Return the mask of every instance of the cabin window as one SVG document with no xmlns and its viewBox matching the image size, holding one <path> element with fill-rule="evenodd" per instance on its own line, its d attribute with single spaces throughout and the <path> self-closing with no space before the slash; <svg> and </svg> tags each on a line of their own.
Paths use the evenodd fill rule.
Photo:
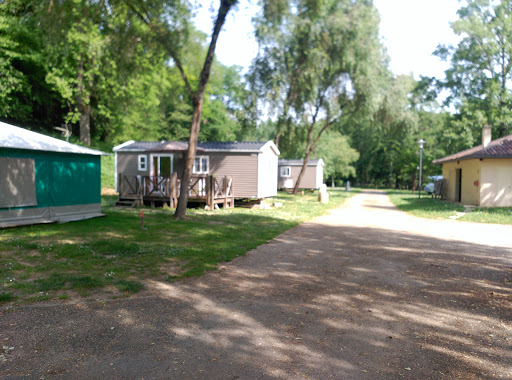
<svg viewBox="0 0 512 380">
<path fill-rule="evenodd" d="M 33 206 L 37 206 L 35 171 L 35 163 L 34 159 L 15 158 L 7 157 L 0 157 L 0 190 L 0 208 L 20 207 Z"/>
<path fill-rule="evenodd" d="M 287 166 L 289 167 L 281 167 L 280 170 L 280 176 L 283 177 L 290 177 L 291 175 L 291 167 Z"/>
<path fill-rule="evenodd" d="M 209 160 L 208 156 L 197 156 L 194 161 L 193 170 L 193 174 L 208 174 L 209 170 Z"/>
<path fill-rule="evenodd" d="M 138 158 L 138 170 L 141 171 L 147 171 L 147 156 L 145 155 L 139 155 Z"/>
</svg>

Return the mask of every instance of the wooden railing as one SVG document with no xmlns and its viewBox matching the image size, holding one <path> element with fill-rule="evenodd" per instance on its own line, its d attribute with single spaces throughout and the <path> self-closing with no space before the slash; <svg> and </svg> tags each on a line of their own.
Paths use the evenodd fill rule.
<svg viewBox="0 0 512 380">
<path fill-rule="evenodd" d="M 223 203 L 223 208 L 234 207 L 234 195 L 233 186 L 234 184 L 233 177 L 224 177 L 218 178 L 214 176 L 207 176 L 207 187 L 206 191 L 207 195 L 206 201 L 208 209 L 213 210 L 219 203 Z"/>
<path fill-rule="evenodd" d="M 153 202 L 158 201 L 169 202 L 170 207 L 176 207 L 180 192 L 180 186 L 181 180 L 178 178 L 176 173 L 172 173 L 170 177 L 160 176 L 142 176 L 126 175 L 120 174 L 120 182 L 119 195 L 120 199 L 136 199 L 139 205 L 143 205 L 145 201 Z M 234 207 L 234 186 L 233 177 L 216 177 L 212 175 L 193 175 L 190 180 L 188 191 L 190 200 L 199 201 L 204 201 L 208 209 L 212 210 L 222 203 L 224 207 Z"/>
</svg>

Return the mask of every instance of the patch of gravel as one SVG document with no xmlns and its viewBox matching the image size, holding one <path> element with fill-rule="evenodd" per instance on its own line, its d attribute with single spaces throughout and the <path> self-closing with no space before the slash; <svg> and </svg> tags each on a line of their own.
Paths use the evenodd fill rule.
<svg viewBox="0 0 512 380">
<path fill-rule="evenodd" d="M 0 378 L 147 379 L 401 379 L 510 379 L 512 372 L 510 356 L 512 337 L 512 227 L 415 218 L 398 211 L 383 192 L 363 192 L 329 214 L 290 230 L 268 243 L 200 278 L 171 283 L 152 282 L 141 295 L 116 301 L 21 307 L 0 310 L 0 346 L 14 347 L 1 353 Z"/>
</svg>

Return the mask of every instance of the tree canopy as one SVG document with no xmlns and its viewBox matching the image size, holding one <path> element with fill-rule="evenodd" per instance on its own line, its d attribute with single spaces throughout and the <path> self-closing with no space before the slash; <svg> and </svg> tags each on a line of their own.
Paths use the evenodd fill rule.
<svg viewBox="0 0 512 380">
<path fill-rule="evenodd" d="M 462 38 L 457 46 L 440 45 L 434 54 L 450 62 L 451 66 L 446 72 L 446 78 L 440 85 L 450 90 L 450 95 L 447 100 L 457 108 L 458 114 L 452 126 L 464 139 L 462 147 L 471 147 L 478 140 L 483 126 L 487 124 L 493 126 L 493 133 L 495 137 L 501 137 L 512 132 L 512 25 L 511 21 L 512 11 L 512 1 L 506 0 L 497 1 L 485 0 L 470 0 L 458 12 L 459 19 L 452 24 L 453 31 Z"/>
<path fill-rule="evenodd" d="M 207 35 L 194 28 L 193 16 L 198 5 L 197 1 L 165 0 L 6 0 L 0 3 L 0 120 L 55 135 L 66 129 L 73 133 L 70 140 L 84 144 L 111 146 L 129 140 L 188 140 L 192 148 L 195 141 L 229 141 L 249 139 L 274 139 L 284 158 L 323 158 L 326 164 L 325 173 L 332 180 L 348 179 L 372 186 L 412 187 L 416 180 L 418 160 L 417 140 L 424 139 L 424 173 L 437 175 L 440 169 L 431 165 L 432 160 L 478 144 L 482 126 L 492 125 L 494 138 L 512 133 L 512 27 L 510 22 L 512 0 L 467 0 L 458 13 L 459 19 L 451 25 L 462 40 L 455 46 L 438 45 L 435 54 L 451 63 L 444 79 L 396 76 L 388 68 L 388 58 L 379 38 L 379 15 L 372 2 L 363 0 L 260 0 L 257 4 L 260 11 L 253 21 L 259 50 L 245 76 L 242 68 L 225 66 L 215 59 L 215 46 L 228 12 L 237 20 L 237 0 L 212 1 L 212 33 Z M 446 88 L 450 93 L 444 105 L 437 104 L 436 96 Z M 190 164 L 195 152 L 190 152 Z"/>
</svg>

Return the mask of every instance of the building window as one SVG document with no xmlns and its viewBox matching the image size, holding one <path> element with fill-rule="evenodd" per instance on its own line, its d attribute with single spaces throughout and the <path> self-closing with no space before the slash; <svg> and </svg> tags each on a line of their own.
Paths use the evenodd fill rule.
<svg viewBox="0 0 512 380">
<path fill-rule="evenodd" d="M 291 175 L 291 167 L 281 167 L 280 170 L 280 176 L 283 177 L 290 177 Z"/>
<path fill-rule="evenodd" d="M 139 155 L 138 158 L 138 170 L 141 171 L 147 171 L 147 156 L 145 155 Z"/>
<path fill-rule="evenodd" d="M 197 156 L 194 161 L 193 168 L 193 174 L 208 174 L 209 170 L 209 160 L 208 156 Z"/>
</svg>

